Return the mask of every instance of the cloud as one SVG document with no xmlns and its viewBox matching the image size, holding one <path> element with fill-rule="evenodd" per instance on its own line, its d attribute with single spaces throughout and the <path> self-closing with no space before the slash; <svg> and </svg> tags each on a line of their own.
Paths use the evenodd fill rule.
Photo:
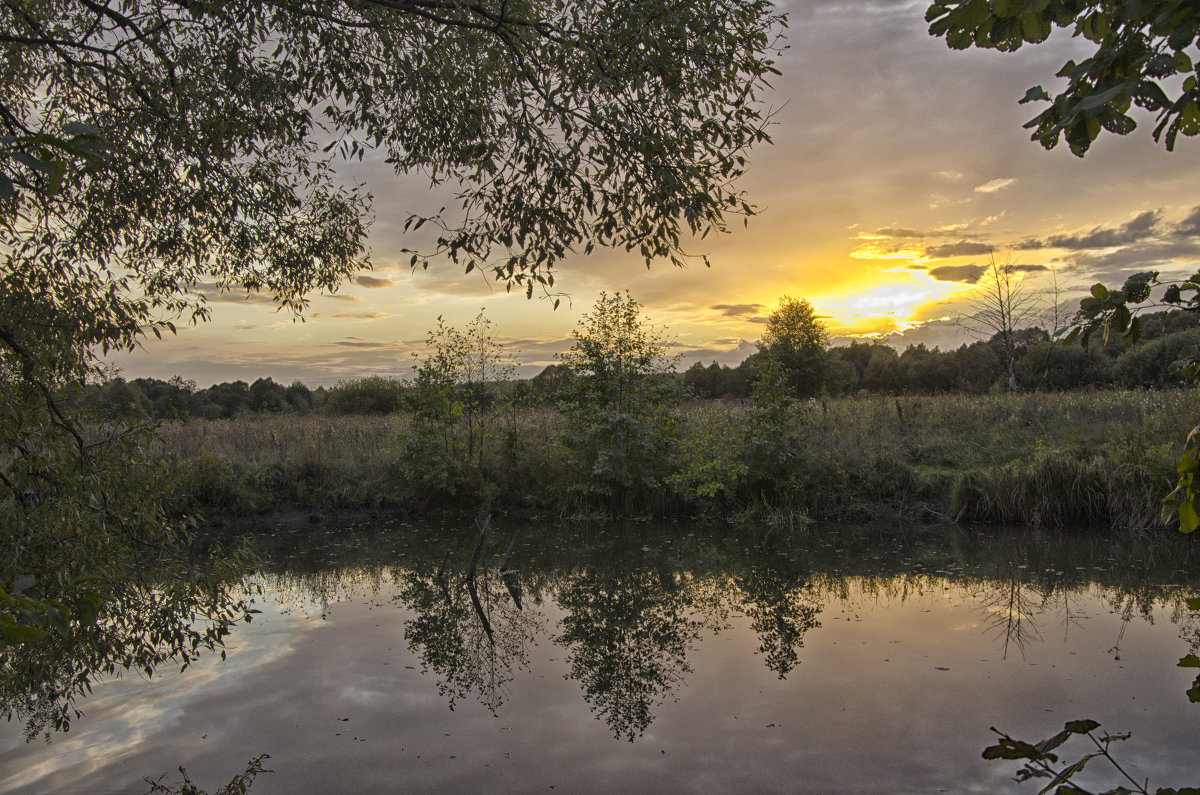
<svg viewBox="0 0 1200 795">
<path fill-rule="evenodd" d="M 1185 219 L 1174 228 L 1174 234 L 1181 236 L 1200 236 L 1200 206 L 1196 206 Z"/>
<path fill-rule="evenodd" d="M 1055 235 L 1042 240 L 1033 239 L 1021 242 L 1017 247 L 1026 249 L 1047 248 L 1059 248 L 1078 251 L 1105 248 L 1115 248 L 1129 245 L 1154 238 L 1157 234 L 1161 210 L 1142 212 L 1123 224 L 1114 228 L 1094 227 L 1090 231 L 1073 235 Z"/>
<path fill-rule="evenodd" d="M 223 288 L 215 282 L 198 282 L 192 286 L 191 291 L 202 296 L 209 303 L 249 303 L 276 306 L 276 301 L 270 294 L 258 292 L 247 292 L 242 288 L 234 286 Z"/>
<path fill-rule="evenodd" d="M 356 284 L 365 288 L 374 289 L 393 287 L 396 283 L 393 279 L 375 277 L 364 275 L 360 275 L 355 278 Z"/>
<path fill-rule="evenodd" d="M 1192 272 L 1200 260 L 1200 241 L 1181 239 L 1170 241 L 1150 241 L 1120 248 L 1102 254 L 1084 253 L 1070 259 L 1072 271 L 1087 273 L 1093 278 L 1100 277 L 1104 280 L 1119 283 L 1132 272 L 1151 270 L 1165 271 L 1175 268 Z"/>
<path fill-rule="evenodd" d="M 895 244 L 888 246 L 883 246 L 875 244 L 864 244 L 851 251 L 850 256 L 855 259 L 876 260 L 910 260 L 919 258 L 922 253 L 905 244 Z"/>
<path fill-rule="evenodd" d="M 759 303 L 749 303 L 747 304 L 720 304 L 711 306 L 712 309 L 727 317 L 743 319 L 751 319 L 758 315 L 766 306 Z"/>
<path fill-rule="evenodd" d="M 891 238 L 917 238 L 944 237 L 963 234 L 966 224 L 950 224 L 931 230 L 923 230 L 901 227 L 887 227 L 878 229 L 874 234 L 859 234 L 858 239 L 875 240 Z"/>
<path fill-rule="evenodd" d="M 980 193 L 995 193 L 1012 185 L 1017 182 L 1017 178 L 997 178 L 981 185 L 975 187 L 974 191 Z"/>
<path fill-rule="evenodd" d="M 343 319 L 377 319 L 389 317 L 388 313 L 376 311 L 368 311 L 357 313 L 340 313 L 333 315 L 334 318 Z"/>
<path fill-rule="evenodd" d="M 959 242 L 930 247 L 926 249 L 926 255 L 933 258 L 946 258 L 960 256 L 971 256 L 992 253 L 993 246 L 982 243 L 964 240 Z"/>
<path fill-rule="evenodd" d="M 966 265 L 951 265 L 935 267 L 928 270 L 929 274 L 939 281 L 948 282 L 959 282 L 967 284 L 973 284 L 977 282 L 987 267 L 980 264 L 968 264 Z"/>
<path fill-rule="evenodd" d="M 392 347 L 392 343 L 368 341 L 357 338 L 351 338 L 346 340 L 336 341 L 331 344 L 338 346 L 369 349 L 380 349 Z"/>
<path fill-rule="evenodd" d="M 278 302 L 269 294 L 216 291 L 202 293 L 205 300 L 210 303 L 255 304 L 276 307 Z"/>
<path fill-rule="evenodd" d="M 1011 270 L 1018 272 L 1031 273 L 1048 271 L 1050 269 L 1046 266 L 1041 264 L 1021 264 L 1019 263 L 1011 265 Z"/>
<path fill-rule="evenodd" d="M 679 371 L 685 370 L 697 361 L 706 366 L 714 361 L 723 366 L 735 367 L 758 350 L 757 345 L 744 339 L 727 339 L 711 340 L 704 344 L 680 351 Z"/>
<path fill-rule="evenodd" d="M 352 295 L 334 294 L 331 294 L 324 296 L 329 299 L 354 303 L 361 302 L 361 297 Z"/>
</svg>

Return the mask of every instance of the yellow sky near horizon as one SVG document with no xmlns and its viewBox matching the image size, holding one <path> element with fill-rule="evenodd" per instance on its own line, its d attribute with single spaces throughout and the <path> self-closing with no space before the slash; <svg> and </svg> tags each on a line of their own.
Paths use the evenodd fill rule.
<svg viewBox="0 0 1200 795">
<path fill-rule="evenodd" d="M 810 300 L 835 336 L 888 335 L 896 345 L 919 342 L 953 348 L 969 339 L 951 319 L 963 312 L 989 250 L 1027 265 L 1055 269 L 1063 298 L 1078 297 L 1096 280 L 1111 284 L 1138 270 L 1193 273 L 1200 261 L 1200 164 L 1196 140 L 1181 138 L 1173 154 L 1152 141 L 1147 117 L 1129 137 L 1103 136 L 1082 161 L 1063 147 L 1048 152 L 1030 141 L 1022 124 L 1038 111 L 1016 103 L 1035 83 L 1055 92 L 1055 73 L 1080 46 L 1066 34 L 1013 54 L 978 51 L 955 52 L 927 34 L 923 3 L 900 0 L 790 1 L 789 47 L 772 95 L 774 145 L 754 150 L 743 186 L 762 212 L 742 227 L 696 245 L 711 258 L 712 267 L 645 266 L 639 259 L 607 250 L 567 261 L 557 270 L 555 291 L 565 297 L 557 311 L 546 297 L 506 294 L 502 286 L 451 266 L 412 273 L 400 249 L 413 243 L 400 229 L 407 213 L 424 209 L 432 199 L 419 179 L 398 179 L 370 160 L 343 167 L 347 179 L 364 181 L 375 196 L 371 246 L 375 269 L 330 296 L 315 296 L 303 323 L 262 302 L 212 294 L 213 321 L 113 361 L 128 377 L 181 375 L 202 384 L 264 376 L 314 385 L 373 374 L 404 376 L 438 315 L 461 327 L 483 309 L 523 364 L 521 375 L 532 375 L 570 345 L 570 332 L 601 290 L 629 290 L 655 324 L 665 327 L 685 365 L 697 360 L 735 364 L 752 352 L 765 318 L 784 294 Z M 1044 271 L 1030 274 L 1031 288 L 1042 289 Z"/>
</svg>

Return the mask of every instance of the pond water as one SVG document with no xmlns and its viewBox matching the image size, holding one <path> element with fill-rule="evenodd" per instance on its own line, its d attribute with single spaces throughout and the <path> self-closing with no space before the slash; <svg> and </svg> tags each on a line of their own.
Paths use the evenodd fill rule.
<svg viewBox="0 0 1200 795">
<path fill-rule="evenodd" d="M 395 520 L 265 533 L 257 617 L 229 639 L 227 659 L 207 658 L 181 674 L 130 675 L 98 685 L 68 733 L 26 744 L 18 722 L 0 728 L 0 792 L 146 792 L 145 777 L 177 783 L 181 764 L 196 784 L 215 790 L 259 754 L 271 755 L 252 792 L 521 791 L 1036 792 L 1039 787 L 1013 782 L 1019 763 L 980 758 L 996 737 L 990 726 L 1031 742 L 1056 733 L 1067 720 L 1090 718 L 1131 738 L 1114 746 L 1115 755 L 1136 779 L 1175 788 L 1200 782 L 1200 707 L 1186 695 L 1197 671 L 1176 664 L 1200 646 L 1200 614 L 1187 609 L 1186 598 L 1200 592 L 1200 564 L 1186 538 L 1138 539 L 953 529 L 815 528 L 788 534 L 634 524 L 536 528 L 498 520 L 487 536 L 470 577 L 479 532 L 471 526 L 414 527 Z M 1107 788 L 1123 783 L 1101 759 L 1079 781 Z M 1077 738 L 1060 750 L 1072 759 L 1091 749 L 1086 738 Z"/>
</svg>

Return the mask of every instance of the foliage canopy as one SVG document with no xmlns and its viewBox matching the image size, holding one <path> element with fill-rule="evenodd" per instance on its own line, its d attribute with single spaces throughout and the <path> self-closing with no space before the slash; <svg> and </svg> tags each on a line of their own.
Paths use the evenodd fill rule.
<svg viewBox="0 0 1200 795">
<path fill-rule="evenodd" d="M 1200 68 L 1195 61 L 1197 36 L 1200 32 L 1200 6 L 1190 0 L 1129 0 L 1121 3 L 1096 0 L 938 0 L 930 5 L 925 16 L 932 35 L 943 37 L 952 49 L 977 47 L 1009 52 L 1046 40 L 1055 27 L 1071 30 L 1096 46 L 1091 55 L 1079 62 L 1068 61 L 1056 75 L 1069 81 L 1066 88 L 1053 98 L 1041 85 L 1030 88 L 1021 102 L 1048 101 L 1050 106 L 1025 125 L 1033 130 L 1032 138 L 1049 150 L 1064 138 L 1073 153 L 1082 157 L 1103 130 L 1119 135 L 1131 133 L 1138 124 L 1128 113 L 1134 105 L 1157 115 L 1153 138 L 1172 150 L 1179 134 L 1194 136 L 1200 133 Z"/>
<path fill-rule="evenodd" d="M 787 379 L 794 393 L 798 395 L 809 395 L 819 391 L 824 378 L 825 350 L 829 342 L 829 336 L 824 324 L 808 301 L 803 299 L 796 299 L 785 295 L 780 300 L 779 307 L 768 317 L 766 327 L 759 343 L 760 352 L 780 365 L 787 374 Z"/>
</svg>

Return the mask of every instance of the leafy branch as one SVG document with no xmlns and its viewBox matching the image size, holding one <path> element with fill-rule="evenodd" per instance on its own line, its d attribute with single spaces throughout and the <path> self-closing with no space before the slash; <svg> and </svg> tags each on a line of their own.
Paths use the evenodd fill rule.
<svg viewBox="0 0 1200 795">
<path fill-rule="evenodd" d="M 1141 337 L 1142 325 L 1136 313 L 1148 308 L 1167 307 L 1200 312 L 1200 271 L 1183 280 L 1159 281 L 1159 271 L 1147 271 L 1130 275 L 1120 289 L 1111 289 L 1100 283 L 1093 285 L 1090 296 L 1083 299 L 1063 344 L 1068 346 L 1078 339 L 1085 348 L 1094 334 L 1100 333 L 1105 344 L 1111 331 L 1121 334 L 1127 344 L 1133 344 Z M 1164 515 L 1178 514 L 1181 532 L 1188 533 L 1200 527 L 1200 484 L 1195 480 L 1200 468 L 1200 425 L 1189 434 L 1177 467 L 1178 480 L 1175 488 L 1163 501 Z M 1171 367 L 1186 378 L 1196 380 L 1200 375 L 1200 359 L 1193 355 L 1174 362 Z M 1158 301 L 1150 301 L 1152 289 L 1159 286 L 1166 287 Z"/>
<path fill-rule="evenodd" d="M 1022 782 L 1038 779 L 1051 779 L 1040 791 L 1039 795 L 1052 791 L 1057 795 L 1150 795 L 1148 779 L 1140 783 L 1132 777 L 1109 751 L 1113 743 L 1129 739 L 1131 733 L 1095 735 L 1095 731 L 1101 727 L 1095 720 L 1075 720 L 1066 723 L 1062 731 L 1035 744 L 1016 739 L 992 727 L 992 731 L 1000 736 L 999 742 L 985 749 L 982 755 L 986 760 L 1025 760 L 1025 764 L 1016 772 L 1015 781 Z M 1130 786 L 1118 785 L 1099 794 L 1069 781 L 1083 771 L 1090 761 L 1099 758 L 1106 760 Z M 1055 751 L 1076 735 L 1086 736 L 1096 748 L 1071 762 L 1063 761 Z M 1200 795 L 1200 789 L 1186 787 L 1182 788 L 1157 788 L 1154 795 Z"/>
</svg>

